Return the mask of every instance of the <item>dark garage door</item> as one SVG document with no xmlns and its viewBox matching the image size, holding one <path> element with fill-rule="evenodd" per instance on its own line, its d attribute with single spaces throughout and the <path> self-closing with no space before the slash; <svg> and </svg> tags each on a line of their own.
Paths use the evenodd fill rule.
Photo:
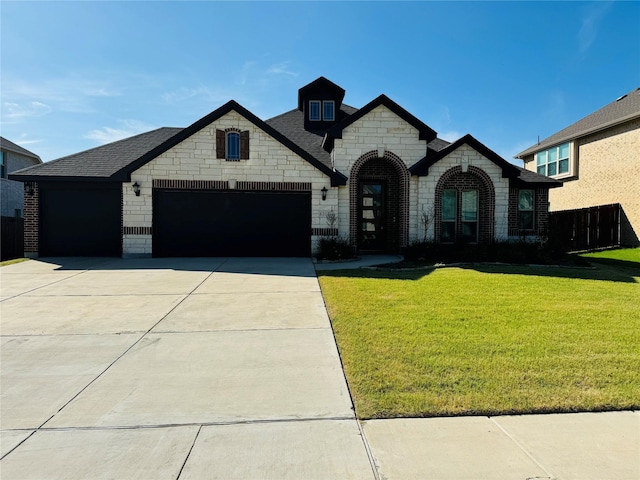
<svg viewBox="0 0 640 480">
<path fill-rule="evenodd" d="M 311 212 L 311 198 L 309 192 L 265 192 L 225 191 L 154 189 L 153 223 L 153 256 L 310 256 Z"/>
<path fill-rule="evenodd" d="M 121 256 L 121 185 L 90 184 L 39 184 L 40 217 L 39 255 L 44 256 Z"/>
</svg>

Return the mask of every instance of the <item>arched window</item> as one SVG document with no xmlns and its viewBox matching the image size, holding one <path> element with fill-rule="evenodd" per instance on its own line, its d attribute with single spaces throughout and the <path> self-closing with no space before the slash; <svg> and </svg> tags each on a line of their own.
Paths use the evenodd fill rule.
<svg viewBox="0 0 640 480">
<path fill-rule="evenodd" d="M 240 133 L 232 131 L 227 133 L 226 138 L 226 158 L 229 160 L 240 160 Z"/>
</svg>

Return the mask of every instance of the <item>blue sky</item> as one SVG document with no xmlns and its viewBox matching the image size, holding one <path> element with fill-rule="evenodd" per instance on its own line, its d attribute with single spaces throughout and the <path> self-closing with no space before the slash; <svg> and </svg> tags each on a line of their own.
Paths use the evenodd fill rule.
<svg viewBox="0 0 640 480">
<path fill-rule="evenodd" d="M 640 86 L 640 2 L 132 2 L 0 2 L 1 39 L 0 82 L 1 135 L 38 154 L 46 161 L 162 126 L 185 127 L 233 98 L 264 120 L 297 107 L 297 89 L 322 75 L 346 89 L 345 103 L 360 108 L 383 92 L 450 141 L 469 133 L 507 159 L 531 145 Z"/>
</svg>

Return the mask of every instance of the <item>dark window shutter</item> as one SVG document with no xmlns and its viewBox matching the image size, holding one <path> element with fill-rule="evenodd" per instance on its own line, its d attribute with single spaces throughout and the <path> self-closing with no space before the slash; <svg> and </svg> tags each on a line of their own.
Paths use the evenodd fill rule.
<svg viewBox="0 0 640 480">
<path fill-rule="evenodd" d="M 216 158 L 221 159 L 226 158 L 225 149 L 226 140 L 226 136 L 225 131 L 217 129 L 216 132 Z"/>
<path fill-rule="evenodd" d="M 243 131 L 240 135 L 240 158 L 243 159 L 249 159 L 249 131 Z"/>
</svg>

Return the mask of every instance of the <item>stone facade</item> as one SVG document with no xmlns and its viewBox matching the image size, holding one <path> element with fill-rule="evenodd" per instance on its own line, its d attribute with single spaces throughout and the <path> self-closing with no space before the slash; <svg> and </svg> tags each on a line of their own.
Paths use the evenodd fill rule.
<svg viewBox="0 0 640 480">
<path fill-rule="evenodd" d="M 576 175 L 563 181 L 563 187 L 549 191 L 550 211 L 561 211 L 616 203 L 620 203 L 628 220 L 628 224 L 623 224 L 621 234 L 621 243 L 625 245 L 637 245 L 640 237 L 640 118 L 575 140 L 574 147 Z M 530 155 L 524 159 L 526 169 L 536 171 L 534 156 Z"/>
<path fill-rule="evenodd" d="M 231 111 L 132 173 L 131 182 L 123 187 L 123 255 L 148 255 L 152 254 L 153 188 L 161 180 L 171 181 L 212 182 L 204 188 L 229 189 L 229 183 L 234 183 L 237 190 L 262 190 L 266 184 L 274 183 L 274 190 L 295 190 L 298 184 L 307 183 L 312 194 L 312 227 L 318 229 L 326 228 L 326 212 L 331 210 L 338 211 L 338 200 L 336 192 L 330 188 L 330 179 L 320 171 L 235 111 Z M 250 158 L 246 160 L 232 161 L 216 158 L 216 133 L 217 129 L 236 129 L 249 132 Z M 142 186 L 140 196 L 136 196 L 131 186 L 135 182 Z M 322 187 L 329 188 L 326 201 L 322 201 Z M 311 242 L 317 242 L 318 235 L 314 235 Z"/>
</svg>

